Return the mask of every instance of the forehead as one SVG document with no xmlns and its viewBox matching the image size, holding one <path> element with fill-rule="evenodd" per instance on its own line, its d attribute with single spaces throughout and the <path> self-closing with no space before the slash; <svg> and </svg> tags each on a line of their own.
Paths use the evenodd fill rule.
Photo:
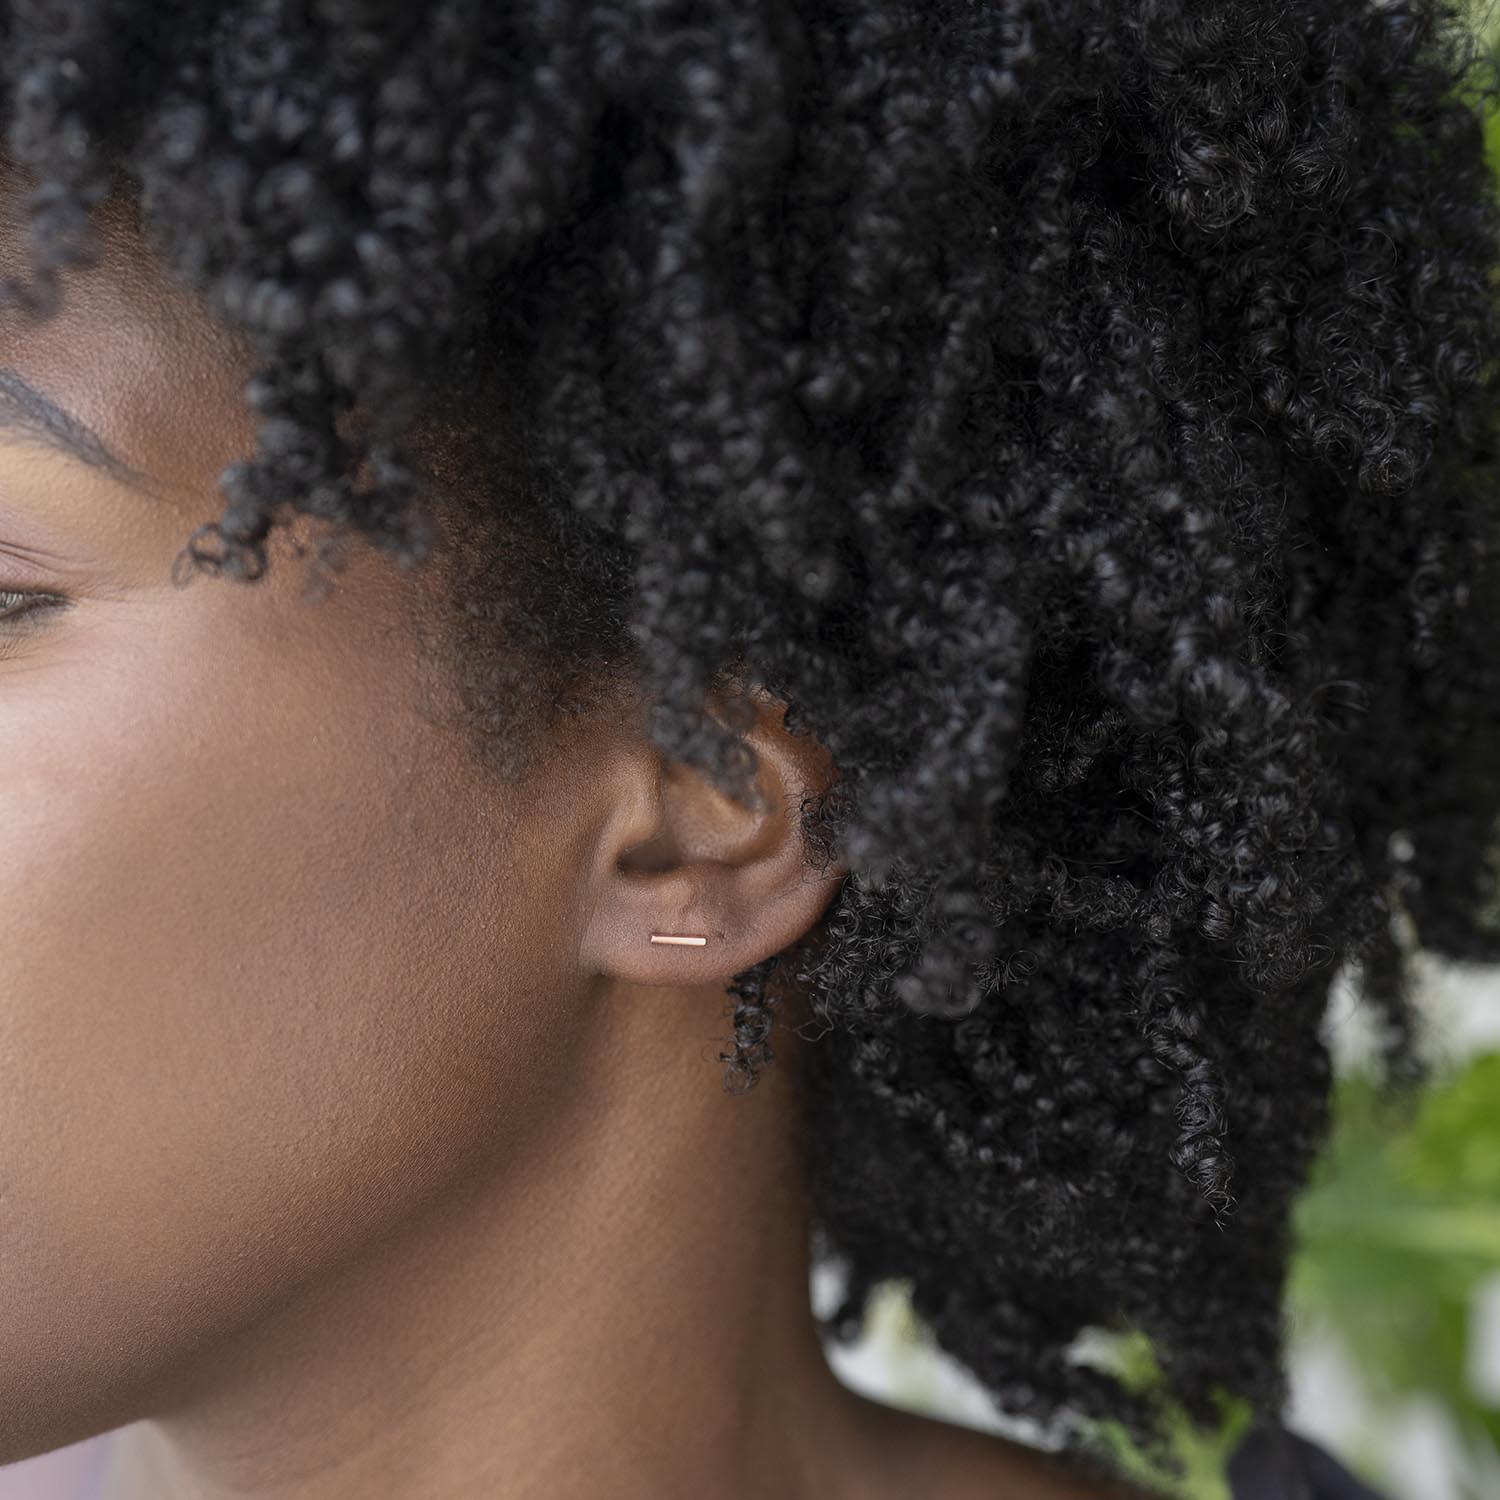
<svg viewBox="0 0 1500 1500">
<path fill-rule="evenodd" d="M 223 466 L 253 450 L 255 422 L 243 396 L 243 385 L 254 365 L 246 346 L 214 320 L 194 295 L 174 281 L 142 234 L 133 199 L 116 193 L 93 212 L 101 254 L 96 264 L 63 272 L 61 308 L 49 318 L 36 320 L 14 306 L 0 309 L 0 366 L 13 368 L 94 429 L 125 462 L 150 477 L 168 498 L 181 499 L 200 511 Z M 0 272 L 13 277 L 28 275 L 25 198 L 30 181 L 11 164 L 0 159 Z"/>
</svg>

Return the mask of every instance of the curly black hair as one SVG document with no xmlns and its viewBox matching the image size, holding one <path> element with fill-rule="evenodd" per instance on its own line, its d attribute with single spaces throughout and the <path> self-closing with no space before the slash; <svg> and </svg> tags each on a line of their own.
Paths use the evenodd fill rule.
<svg viewBox="0 0 1500 1500">
<path fill-rule="evenodd" d="M 1134 1327 L 1151 1338 L 1172 1394 L 1205 1419 L 1221 1392 L 1278 1410 L 1289 1210 L 1326 1128 L 1331 1066 L 1320 1032 L 1332 979 L 1348 964 L 1384 1020 L 1397 1063 L 1413 1053 L 1404 968 L 1414 947 L 1468 959 L 1500 956 L 1495 907 L 1500 707 L 1495 416 L 1500 403 L 1500 204 L 1482 133 L 1495 72 L 1463 8 L 1446 0 L 509 0 L 9 0 L 1 6 L 4 150 L 29 175 L 30 270 L 4 283 L 6 302 L 44 316 L 62 296 L 61 271 L 97 253 L 91 209 L 125 190 L 162 262 L 254 351 L 258 449 L 223 475 L 224 513 L 187 540 L 180 571 L 259 577 L 268 534 L 288 509 L 320 516 L 415 567 L 456 536 L 446 632 L 482 753 L 515 776 L 602 681 L 635 674 L 658 746 L 743 797 L 754 758 L 708 689 L 765 687 L 832 753 L 838 780 L 803 810 L 810 858 L 851 873 L 809 938 L 735 978 L 726 1084 L 744 1089 L 771 1058 L 775 1007 L 796 994 L 808 1005 L 807 1133 L 819 1249 L 849 1273 L 829 1334 L 847 1338 L 878 1282 L 906 1278 L 918 1315 L 1007 1411 L 1073 1425 L 1108 1414 L 1149 1435 L 1156 1409 L 1074 1355 L 1082 1329 Z M 479 477 L 439 503 L 430 447 Z"/>
</svg>

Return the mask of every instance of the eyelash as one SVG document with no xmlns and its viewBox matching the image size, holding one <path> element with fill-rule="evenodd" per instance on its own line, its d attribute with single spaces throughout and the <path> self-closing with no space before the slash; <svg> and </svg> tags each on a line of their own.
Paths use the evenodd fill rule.
<svg viewBox="0 0 1500 1500">
<path fill-rule="evenodd" d="M 0 589 L 0 629 L 7 628 L 12 624 L 53 607 L 58 607 L 65 601 L 42 593 Z M 13 608 L 12 601 L 16 602 Z"/>
</svg>

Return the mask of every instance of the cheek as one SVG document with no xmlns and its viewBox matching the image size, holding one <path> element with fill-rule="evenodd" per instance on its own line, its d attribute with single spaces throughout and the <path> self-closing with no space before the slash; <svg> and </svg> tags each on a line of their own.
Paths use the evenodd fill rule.
<svg viewBox="0 0 1500 1500">
<path fill-rule="evenodd" d="M 490 1152 L 504 1153 L 543 1089 L 558 1033 L 543 1034 L 549 987 L 564 983 L 534 960 L 548 948 L 514 877 L 495 798 L 435 773 L 449 747 L 413 713 L 401 682 L 312 643 L 317 631 L 265 628 L 249 599 L 205 581 L 167 622 L 117 629 L 0 665 L 0 1057 L 0 1463 L 69 1440 L 68 1423 L 86 1422 L 190 1346 L 245 1324 L 292 1282 L 318 1275 Z"/>
</svg>

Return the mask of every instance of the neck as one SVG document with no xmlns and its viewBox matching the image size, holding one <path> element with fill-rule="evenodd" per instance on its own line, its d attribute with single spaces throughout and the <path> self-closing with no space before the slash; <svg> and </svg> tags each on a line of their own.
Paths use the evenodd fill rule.
<svg viewBox="0 0 1500 1500">
<path fill-rule="evenodd" d="M 400 1494 L 438 1500 L 481 1494 L 503 1500 L 585 1493 L 597 1500 L 722 1493 L 731 1475 L 736 1496 L 811 1494 L 866 1420 L 826 1367 L 810 1312 L 805 1170 L 797 1137 L 796 1040 L 778 1027 L 776 1059 L 747 1096 L 726 1095 L 714 1056 L 727 1031 L 727 1002 L 711 991 L 618 988 L 594 997 L 595 1045 L 564 1112 L 518 1160 L 495 1156 L 414 1222 L 195 1362 L 160 1411 L 114 1435 L 115 1500 L 328 1500 L 358 1494 Z"/>
</svg>

